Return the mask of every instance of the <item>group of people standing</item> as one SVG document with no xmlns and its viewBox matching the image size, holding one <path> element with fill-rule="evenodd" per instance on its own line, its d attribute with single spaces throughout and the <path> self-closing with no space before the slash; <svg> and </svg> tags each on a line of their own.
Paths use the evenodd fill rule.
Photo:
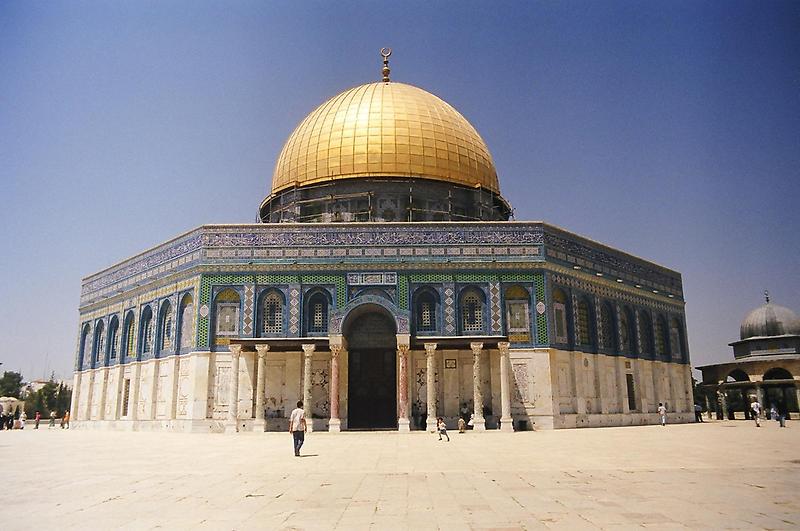
<svg viewBox="0 0 800 531">
<path fill-rule="evenodd" d="M 782 403 L 777 406 L 772 403 L 767 418 L 775 420 L 780 423 L 780 427 L 785 427 L 785 423 L 788 412 L 786 407 Z M 763 406 L 755 397 L 750 404 L 750 408 L 756 427 L 760 427 L 760 418 L 763 411 Z"/>
<path fill-rule="evenodd" d="M 12 412 L 5 413 L 0 405 L 0 430 L 24 429 L 27 421 L 27 414 L 23 411 L 19 414 L 19 418 L 15 420 L 15 414 Z M 70 416 L 70 412 L 66 411 L 60 418 L 60 426 L 63 429 L 69 429 Z M 56 422 L 59 418 L 56 411 L 51 411 L 49 417 L 49 428 L 55 427 Z M 36 411 L 34 417 L 34 429 L 39 429 L 42 416 L 40 412 Z"/>
</svg>

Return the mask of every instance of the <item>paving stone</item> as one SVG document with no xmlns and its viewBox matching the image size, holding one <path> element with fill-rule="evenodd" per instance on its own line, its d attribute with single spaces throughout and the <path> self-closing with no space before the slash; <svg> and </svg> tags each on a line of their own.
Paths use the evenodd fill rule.
<svg viewBox="0 0 800 531">
<path fill-rule="evenodd" d="M 744 421 L 690 425 L 652 426 L 542 432 L 466 434 L 443 446 L 431 433 L 309 433 L 303 459 L 293 458 L 286 433 L 225 435 L 55 430 L 0 432 L 0 444 L 6 455 L 21 456 L 6 463 L 0 506 L 13 508 L 13 514 L 37 514 L 36 518 L 3 519 L 2 529 L 222 529 L 381 529 L 501 529 L 796 529 L 800 527 L 800 460 L 800 427 L 792 423 L 783 431 L 770 423 L 759 429 Z"/>
</svg>

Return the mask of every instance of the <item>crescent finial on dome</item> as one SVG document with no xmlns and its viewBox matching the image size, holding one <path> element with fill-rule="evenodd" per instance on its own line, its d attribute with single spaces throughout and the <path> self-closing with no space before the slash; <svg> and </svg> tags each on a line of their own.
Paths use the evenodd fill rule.
<svg viewBox="0 0 800 531">
<path fill-rule="evenodd" d="M 380 50 L 380 53 L 383 58 L 383 63 L 382 76 L 383 74 L 382 82 L 389 82 L 390 80 L 389 76 L 390 72 L 390 69 L 388 65 L 388 58 L 391 56 L 392 52 L 391 48 L 385 47 Z"/>
</svg>

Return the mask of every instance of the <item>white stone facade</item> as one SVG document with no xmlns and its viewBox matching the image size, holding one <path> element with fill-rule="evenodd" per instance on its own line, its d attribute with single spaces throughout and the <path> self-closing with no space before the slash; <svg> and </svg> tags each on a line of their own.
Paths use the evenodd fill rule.
<svg viewBox="0 0 800 531">
<path fill-rule="evenodd" d="M 515 429 L 546 429 L 657 424 L 659 402 L 666 404 L 670 422 L 690 422 L 694 416 L 689 365 L 545 348 L 509 349 L 508 398 Z M 80 428 L 188 431 L 224 431 L 230 415 L 232 353 L 228 352 L 195 352 L 183 355 L 79 372 L 74 377 L 72 426 Z M 288 414 L 304 396 L 303 352 L 266 352 L 262 376 L 258 374 L 258 352 L 241 352 L 238 367 L 238 397 L 235 431 L 286 431 Z M 457 424 L 460 408 L 465 402 L 473 412 L 474 354 L 472 350 L 435 350 L 433 355 L 435 410 L 453 429 Z M 502 351 L 488 348 L 480 354 L 481 395 L 487 412 L 486 429 L 498 429 L 503 408 Z M 311 409 L 314 430 L 329 430 L 331 352 L 315 352 L 311 364 Z M 408 352 L 407 393 L 409 404 L 428 404 L 428 371 L 426 350 L 412 350 Z M 340 429 L 347 429 L 348 393 L 348 351 L 342 350 L 339 356 Z M 630 406 L 626 377 L 631 374 L 634 384 L 633 410 Z M 421 420 L 411 418 L 411 430 L 421 426 Z M 256 395 L 262 377 L 263 398 Z M 255 409 L 262 402 L 266 418 Z"/>
</svg>

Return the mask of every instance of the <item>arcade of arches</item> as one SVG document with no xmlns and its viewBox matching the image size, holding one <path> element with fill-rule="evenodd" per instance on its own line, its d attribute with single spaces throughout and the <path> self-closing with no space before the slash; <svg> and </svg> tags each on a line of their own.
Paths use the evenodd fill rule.
<svg viewBox="0 0 800 531">
<path fill-rule="evenodd" d="M 496 336 L 441 338 L 412 345 L 410 334 L 398 334 L 394 318 L 377 305 L 365 304 L 351 312 L 343 326 L 343 334 L 286 341 L 267 339 L 235 339 L 230 344 L 231 372 L 240 376 L 231 380 L 227 390 L 225 431 L 256 430 L 285 430 L 287 421 L 282 403 L 302 399 L 311 430 L 326 429 L 330 431 L 369 429 L 396 429 L 402 431 L 432 428 L 427 419 L 438 417 L 457 418 L 466 406 L 476 430 L 493 429 L 512 431 L 509 343 Z M 443 374 L 444 366 L 457 370 Z M 302 350 L 302 367 L 299 361 L 297 350 Z M 296 389 L 291 385 L 294 381 L 301 383 Z M 500 375 L 495 381 L 492 373 Z"/>
</svg>

